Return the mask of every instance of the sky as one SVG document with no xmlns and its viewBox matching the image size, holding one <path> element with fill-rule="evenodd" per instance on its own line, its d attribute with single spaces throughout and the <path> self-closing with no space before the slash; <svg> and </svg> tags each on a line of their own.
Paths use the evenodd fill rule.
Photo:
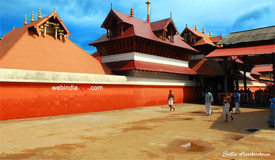
<svg viewBox="0 0 275 160">
<path fill-rule="evenodd" d="M 27 14 L 27 19 L 29 24 L 32 10 L 36 21 L 39 9 L 41 8 L 42 17 L 46 16 L 52 13 L 55 7 L 57 13 L 67 28 L 71 33 L 70 39 L 80 47 L 91 54 L 96 51 L 96 48 L 87 45 L 97 39 L 101 36 L 106 33 L 106 30 L 100 27 L 110 10 L 111 2 L 114 10 L 130 15 L 130 8 L 133 7 L 135 17 L 141 19 L 146 20 L 147 9 L 146 0 L 0 0 L 0 37 L 2 37 L 12 29 L 14 25 L 16 29 L 23 26 L 24 18 Z M 196 23 L 199 31 L 204 27 L 206 33 L 208 34 L 211 28 L 212 36 L 222 35 L 224 37 L 232 32 L 240 31 L 275 25 L 275 0 L 151 0 L 151 22 L 171 17 L 170 16 L 171 11 L 173 20 L 180 34 L 187 25 L 190 28 L 194 28 Z"/>
</svg>

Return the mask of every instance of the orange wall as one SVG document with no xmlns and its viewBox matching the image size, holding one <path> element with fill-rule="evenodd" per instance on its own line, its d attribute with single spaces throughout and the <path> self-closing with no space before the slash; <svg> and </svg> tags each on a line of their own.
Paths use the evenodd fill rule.
<svg viewBox="0 0 275 160">
<path fill-rule="evenodd" d="M 68 86 L 72 85 L 84 88 L 83 87 L 84 84 L 60 84 L 38 83 L 27 83 L 5 82 L 0 82 L 0 120 L 40 117 L 61 115 L 94 112 L 102 111 L 123 109 L 167 104 L 167 100 L 169 89 L 172 89 L 175 96 L 176 103 L 191 102 L 195 102 L 198 96 L 196 87 L 184 86 L 186 87 L 172 86 L 156 86 L 134 85 L 93 85 L 96 86 L 103 86 L 103 90 L 92 91 L 88 90 L 52 90 L 51 86 L 65 85 Z"/>
</svg>

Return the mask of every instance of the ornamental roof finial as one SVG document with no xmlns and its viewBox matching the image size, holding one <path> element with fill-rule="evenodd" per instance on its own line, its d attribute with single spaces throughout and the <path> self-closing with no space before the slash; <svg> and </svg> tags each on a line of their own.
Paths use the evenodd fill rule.
<svg viewBox="0 0 275 160">
<path fill-rule="evenodd" d="M 41 8 L 39 8 L 39 9 L 38 17 L 36 18 L 41 19 Z"/>
</svg>

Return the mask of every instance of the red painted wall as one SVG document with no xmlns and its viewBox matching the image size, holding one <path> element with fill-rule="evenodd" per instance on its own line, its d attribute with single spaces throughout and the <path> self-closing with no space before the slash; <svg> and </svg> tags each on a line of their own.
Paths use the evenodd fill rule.
<svg viewBox="0 0 275 160">
<path fill-rule="evenodd" d="M 103 86 L 103 90 L 85 90 L 85 88 L 88 84 L 61 84 L 37 83 L 27 83 L 5 82 L 0 82 L 0 120 L 40 117 L 61 115 L 94 112 L 102 111 L 123 109 L 167 104 L 167 99 L 170 88 L 172 89 L 175 96 L 176 103 L 191 102 L 197 101 L 197 88 L 189 86 L 182 87 L 176 86 L 157 86 L 135 85 L 105 85 L 107 84 L 99 85 L 89 84 L 92 86 Z M 72 85 L 79 87 L 79 90 L 52 90 L 52 86 L 58 86 L 63 85 L 69 86 Z"/>
</svg>

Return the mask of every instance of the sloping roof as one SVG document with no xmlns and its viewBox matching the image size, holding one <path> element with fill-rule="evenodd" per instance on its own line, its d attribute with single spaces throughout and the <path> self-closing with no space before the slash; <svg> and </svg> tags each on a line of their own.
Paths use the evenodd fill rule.
<svg viewBox="0 0 275 160">
<path fill-rule="evenodd" d="M 205 34 L 193 29 L 186 27 L 186 28 L 196 35 L 200 37 L 208 37 L 209 39 L 210 36 Z"/>
<path fill-rule="evenodd" d="M 270 40 L 275 40 L 275 26 L 269 26 L 271 27 L 267 27 L 255 29 L 243 31 L 238 32 L 234 32 L 229 34 L 220 41 L 219 40 L 218 44 L 234 44 L 248 42 L 252 42 Z"/>
<path fill-rule="evenodd" d="M 159 21 L 152 22 L 151 25 L 152 31 L 156 31 L 160 30 L 165 29 L 170 22 L 170 18 L 166 18 L 168 19 L 164 19 Z"/>
<path fill-rule="evenodd" d="M 222 39 L 221 36 L 212 37 L 203 33 L 199 32 L 199 31 L 186 27 L 182 33 L 181 34 L 183 37 L 183 33 L 187 30 L 188 30 L 194 34 L 199 37 L 201 37 L 201 39 L 192 46 L 196 46 L 203 45 L 207 44 L 213 46 L 217 46 L 212 42 L 215 42 L 216 43 L 218 39 Z"/>
<path fill-rule="evenodd" d="M 169 24 L 172 23 L 176 31 L 177 31 L 177 30 L 173 21 L 171 18 L 166 18 L 168 19 L 165 19 L 153 22 L 151 24 L 152 31 L 157 31 L 161 30 L 166 29 Z"/>
<path fill-rule="evenodd" d="M 100 62 L 102 62 L 102 58 L 97 51 L 91 54 L 91 56 L 92 56 L 98 60 Z"/>
<path fill-rule="evenodd" d="M 193 70 L 199 74 L 200 75 L 207 76 L 224 75 L 224 72 L 222 67 L 219 63 L 214 61 L 208 60 L 204 58 L 205 59 L 200 60 L 193 68 L 192 66 L 192 70 Z"/>
<path fill-rule="evenodd" d="M 135 60 L 125 60 L 123 61 L 106 63 L 106 65 L 110 67 L 114 71 L 121 71 L 136 70 L 149 71 L 166 73 L 181 74 L 192 75 L 196 75 L 197 73 L 190 68 L 188 67 L 176 66 L 163 64 L 147 62 Z"/>
<path fill-rule="evenodd" d="M 256 70 L 255 71 L 255 67 L 251 70 L 250 74 L 252 75 L 256 75 L 260 76 L 262 74 L 260 73 Z"/>
<path fill-rule="evenodd" d="M 268 45 L 251 46 L 245 47 L 225 48 L 219 48 L 215 50 L 206 56 L 207 57 L 220 57 L 233 56 L 250 55 L 268 54 L 270 54 L 275 53 L 275 44 L 270 44 Z"/>
<path fill-rule="evenodd" d="M 158 38 L 153 32 L 151 26 L 151 24 L 146 21 L 133 17 L 127 15 L 123 13 L 113 10 L 111 10 L 103 23 L 104 24 L 110 14 L 112 14 L 116 16 L 119 20 L 125 23 L 132 25 L 131 27 L 126 30 L 123 34 L 124 35 L 120 35 L 114 38 L 108 38 L 106 35 L 106 34 L 102 36 L 93 42 L 88 45 L 93 45 L 97 43 L 120 39 L 134 36 L 138 36 L 144 38 L 162 43 L 168 44 L 174 46 L 190 50 L 190 51 L 199 52 L 193 48 L 183 41 L 183 38 L 179 38 L 181 37 L 179 35 L 175 35 L 174 38 L 174 43 L 167 40 L 164 41 Z"/>
<path fill-rule="evenodd" d="M 202 38 L 201 38 L 198 42 L 193 45 L 194 46 L 196 46 L 208 44 L 214 46 L 216 45 L 209 39 L 210 38 L 204 37 Z"/>
<path fill-rule="evenodd" d="M 209 37 L 210 40 L 215 43 L 219 42 L 222 38 L 222 36 L 216 36 L 214 37 Z"/>
<path fill-rule="evenodd" d="M 0 60 L 12 47 L 22 36 L 22 35 L 28 31 L 28 28 L 32 27 L 47 18 L 45 17 L 38 20 L 23 26 L 14 30 L 12 30 L 2 37 L 0 43 Z"/>
<path fill-rule="evenodd" d="M 273 65 L 264 65 L 260 66 L 255 66 L 253 69 L 253 71 L 260 73 L 271 73 L 273 70 Z"/>
<path fill-rule="evenodd" d="M 13 30 L 6 34 L 0 42 L 1 50 L 0 68 L 29 70 L 46 71 L 68 72 L 81 73 L 106 74 L 112 74 L 110 69 L 102 64 L 79 47 L 71 41 L 69 39 L 57 40 L 52 36 L 46 36 L 44 39 L 41 35 L 40 38 L 34 29 L 28 29 L 52 17 L 47 16 L 17 29 Z"/>
<path fill-rule="evenodd" d="M 28 29 L 33 27 L 37 29 L 40 25 L 52 17 L 54 17 L 58 19 L 62 26 L 65 30 L 67 33 L 67 39 L 70 34 L 71 34 L 66 27 L 59 16 L 58 16 L 56 12 L 54 12 L 47 16 L 30 23 L 14 30 L 12 30 L 2 37 L 0 43 L 0 49 L 1 47 L 0 54 L 0 60 L 11 48 L 21 37 L 24 34 L 28 31 Z"/>
</svg>

